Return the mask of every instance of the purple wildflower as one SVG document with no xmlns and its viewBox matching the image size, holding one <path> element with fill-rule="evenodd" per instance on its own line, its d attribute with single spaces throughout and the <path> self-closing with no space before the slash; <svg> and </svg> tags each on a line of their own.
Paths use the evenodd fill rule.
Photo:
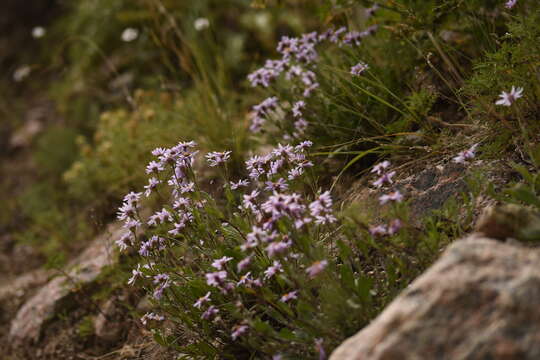
<svg viewBox="0 0 540 360">
<path fill-rule="evenodd" d="M 300 101 L 295 102 L 292 108 L 293 116 L 296 117 L 300 117 L 303 115 L 301 110 L 305 108 L 306 104 L 304 101 L 300 100 Z"/>
<path fill-rule="evenodd" d="M 282 54 L 284 59 L 287 59 L 293 53 L 297 52 L 298 50 L 298 39 L 296 38 L 291 38 L 287 36 L 283 36 L 278 44 L 276 50 Z"/>
<path fill-rule="evenodd" d="M 126 232 L 122 234 L 122 236 L 116 242 L 117 246 L 119 247 L 121 251 L 123 251 L 128 248 L 128 243 L 132 245 L 133 243 L 133 238 L 132 240 L 133 234 L 130 232 Z"/>
<path fill-rule="evenodd" d="M 182 215 L 178 222 L 177 222 L 173 224 L 174 228 L 168 231 L 168 233 L 174 236 L 178 236 L 187 225 L 189 223 L 193 220 L 193 215 L 190 213 L 184 213 L 186 214 L 182 214 Z"/>
<path fill-rule="evenodd" d="M 498 96 L 502 99 L 500 99 L 496 101 L 496 105 L 510 106 L 518 99 L 522 97 L 523 89 L 522 87 L 515 88 L 515 86 L 512 86 L 511 91 L 508 93 L 504 91 Z"/>
<path fill-rule="evenodd" d="M 205 296 L 201 297 L 195 302 L 193 306 L 196 308 L 200 309 L 204 303 L 206 303 L 210 301 L 210 298 L 211 292 L 207 292 L 207 293 Z"/>
<path fill-rule="evenodd" d="M 251 276 L 251 272 L 249 272 L 244 275 L 239 278 L 241 279 L 237 282 L 237 286 L 244 286 L 250 288 L 252 288 L 255 283 L 255 281 Z"/>
<path fill-rule="evenodd" d="M 389 235 L 393 235 L 397 233 L 402 227 L 403 226 L 401 221 L 399 219 L 395 219 L 391 221 L 389 226 L 388 229 L 388 233 Z"/>
<path fill-rule="evenodd" d="M 153 173 L 156 174 L 164 170 L 164 169 L 161 163 L 154 161 L 150 161 L 146 168 L 146 173 L 149 174 Z"/>
<path fill-rule="evenodd" d="M 347 30 L 347 28 L 346 27 L 342 27 L 335 31 L 332 31 L 329 37 L 329 41 L 333 43 L 338 43 L 340 35 L 346 32 Z"/>
<path fill-rule="evenodd" d="M 370 234 L 374 237 L 384 236 L 387 235 L 388 231 L 386 225 L 376 225 L 378 226 L 373 226 L 369 228 L 369 230 Z"/>
<path fill-rule="evenodd" d="M 403 200 L 403 196 L 397 189 L 396 191 L 389 194 L 385 194 L 379 197 L 379 201 L 381 205 L 383 205 L 390 201 L 400 202 Z"/>
<path fill-rule="evenodd" d="M 216 271 L 218 272 L 214 272 L 205 274 L 206 279 L 207 283 L 209 286 L 220 287 L 223 285 L 224 281 L 227 277 L 227 272 L 225 271 Z"/>
<path fill-rule="evenodd" d="M 273 257 L 279 254 L 281 254 L 291 247 L 293 241 L 289 240 L 285 241 L 273 242 L 268 245 L 266 249 L 267 252 L 269 257 Z"/>
<path fill-rule="evenodd" d="M 213 167 L 217 166 L 224 163 L 230 159 L 230 157 L 231 151 L 226 151 L 224 152 L 213 152 L 209 153 L 205 156 L 210 166 Z"/>
<path fill-rule="evenodd" d="M 316 350 L 319 354 L 319 360 L 326 360 L 327 358 L 327 356 L 325 350 L 323 346 L 323 339 L 321 338 L 315 340 L 315 348 Z"/>
<path fill-rule="evenodd" d="M 379 175 L 381 175 L 384 169 L 388 168 L 391 165 L 390 162 L 385 160 L 385 161 L 382 162 L 375 165 L 371 171 L 371 173 L 376 173 Z"/>
<path fill-rule="evenodd" d="M 286 181 L 282 178 L 279 178 L 278 180 L 274 182 L 270 181 L 265 182 L 266 188 L 265 186 L 265 190 L 270 191 L 284 191 L 288 189 L 288 185 Z"/>
<path fill-rule="evenodd" d="M 231 189 L 234 190 L 235 190 L 241 187 L 245 187 L 249 186 L 250 181 L 246 179 L 242 179 L 235 183 L 236 182 L 230 182 Z"/>
<path fill-rule="evenodd" d="M 366 15 L 368 18 L 374 15 L 375 12 L 379 9 L 379 5 L 377 4 L 375 4 L 371 7 L 366 9 L 365 11 Z"/>
<path fill-rule="evenodd" d="M 290 170 L 289 170 L 288 174 L 288 178 L 289 180 L 293 180 L 299 177 L 304 174 L 304 169 L 300 167 L 297 167 Z"/>
<path fill-rule="evenodd" d="M 242 203 L 241 208 L 246 210 L 250 210 L 255 213 L 258 211 L 257 206 L 255 199 L 258 197 L 259 193 L 257 190 L 253 190 L 250 194 L 246 195 L 243 195 L 243 199 Z"/>
<path fill-rule="evenodd" d="M 309 204 L 310 214 L 314 217 L 317 224 L 323 225 L 327 223 L 332 223 L 338 220 L 332 215 L 332 208 L 333 202 L 329 191 L 326 191 L 318 197 L 318 199 Z"/>
<path fill-rule="evenodd" d="M 314 144 L 311 141 L 307 140 L 302 142 L 294 148 L 298 151 L 303 151 L 308 148 L 309 148 Z"/>
<path fill-rule="evenodd" d="M 142 243 L 140 248 L 139 253 L 141 256 L 146 257 L 150 256 L 150 251 L 155 248 L 160 251 L 165 249 L 165 240 L 155 235 L 154 235 L 147 241 Z M 155 246 L 158 245 L 157 247 Z"/>
<path fill-rule="evenodd" d="M 311 266 L 306 269 L 306 273 L 308 274 L 310 278 L 314 278 L 326 268 L 328 264 L 328 260 L 322 260 L 320 261 L 315 261 Z"/>
<path fill-rule="evenodd" d="M 508 9 L 512 9 L 517 3 L 517 0 L 509 0 L 505 3 L 505 7 Z"/>
<path fill-rule="evenodd" d="M 246 333 L 249 328 L 247 325 L 243 324 L 240 324 L 233 327 L 231 335 L 232 339 L 235 340 L 242 335 Z"/>
<path fill-rule="evenodd" d="M 252 258 L 253 257 L 249 256 L 238 262 L 237 267 L 237 271 L 239 272 L 243 272 L 250 264 L 252 260 Z"/>
<path fill-rule="evenodd" d="M 396 172 L 395 171 L 391 171 L 393 172 L 383 174 L 379 179 L 374 182 L 372 184 L 378 188 L 382 187 L 385 183 L 393 184 L 391 183 L 393 183 L 392 179 L 394 175 L 395 177 Z"/>
<path fill-rule="evenodd" d="M 306 88 L 303 93 L 303 97 L 307 98 L 310 97 L 312 92 L 319 87 L 319 83 L 313 83 L 313 84 Z"/>
<path fill-rule="evenodd" d="M 462 164 L 466 163 L 466 161 L 474 158 L 475 156 L 476 149 L 478 145 L 479 144 L 474 144 L 472 147 L 464 151 L 460 152 L 457 156 L 453 158 L 453 161 L 457 163 L 462 163 Z"/>
<path fill-rule="evenodd" d="M 147 198 L 148 197 L 150 196 L 152 191 L 157 188 L 157 184 L 158 186 L 161 182 L 161 181 L 154 177 L 150 177 L 148 185 L 143 186 L 145 190 L 144 194 Z"/>
<path fill-rule="evenodd" d="M 129 219 L 125 222 L 124 227 L 125 228 L 131 230 L 129 231 L 134 231 L 138 228 L 142 226 L 142 223 L 138 220 L 133 219 Z"/>
<path fill-rule="evenodd" d="M 350 73 L 355 76 L 359 76 L 370 67 L 368 65 L 362 62 L 361 62 L 351 68 Z"/>
<path fill-rule="evenodd" d="M 297 296 L 298 292 L 299 291 L 294 291 L 287 293 L 283 295 L 279 300 L 285 303 L 291 300 L 294 300 L 298 298 Z"/>
<path fill-rule="evenodd" d="M 343 44 L 351 45 L 355 45 L 357 46 L 361 45 L 362 38 L 364 38 L 363 33 L 356 31 L 352 31 L 347 33 L 346 33 L 344 37 L 343 38 Z"/>
<path fill-rule="evenodd" d="M 140 264 L 137 264 L 137 268 L 132 270 L 132 277 L 128 280 L 128 284 L 130 285 L 134 285 L 137 278 L 143 276 L 143 274 L 140 269 Z"/>
<path fill-rule="evenodd" d="M 137 203 L 140 199 L 142 194 L 141 192 L 137 193 L 133 192 L 131 192 L 126 195 L 125 196 L 123 200 L 125 203 L 132 204 Z"/>
<path fill-rule="evenodd" d="M 269 279 L 271 278 L 278 273 L 283 271 L 282 267 L 279 261 L 274 261 L 273 264 L 264 271 L 264 279 Z"/>
<path fill-rule="evenodd" d="M 266 202 L 261 205 L 262 210 L 266 213 L 271 215 L 273 221 L 276 221 L 283 217 L 290 217 L 297 218 L 301 217 L 305 210 L 305 206 L 300 203 L 301 196 L 295 193 L 290 195 L 279 193 L 274 192 L 268 199 Z"/>
<path fill-rule="evenodd" d="M 294 137 L 299 138 L 304 134 L 309 125 L 309 123 L 303 118 L 300 119 L 294 122 L 294 126 L 296 130 L 293 134 Z"/>
<path fill-rule="evenodd" d="M 122 206 L 118 209 L 117 218 L 119 220 L 130 220 L 130 219 L 135 217 L 137 210 L 137 204 L 132 202 L 124 202 Z"/>
<path fill-rule="evenodd" d="M 182 208 L 187 208 L 190 204 L 191 203 L 190 199 L 182 197 L 178 197 L 173 204 L 173 209 L 178 210 Z"/>
<path fill-rule="evenodd" d="M 170 279 L 169 275 L 165 274 L 156 274 L 153 279 L 153 283 L 158 285 L 154 291 L 153 296 L 156 300 L 160 300 L 163 294 L 164 290 L 170 287 Z"/>
<path fill-rule="evenodd" d="M 147 325 L 147 322 L 150 320 L 159 321 L 163 321 L 165 318 L 162 316 L 149 312 L 151 313 L 147 313 L 140 318 L 141 322 L 143 325 Z"/>
<path fill-rule="evenodd" d="M 228 257 L 224 256 L 224 257 L 214 260 L 214 263 L 213 261 L 212 266 L 218 270 L 222 270 L 225 264 L 233 259 L 232 257 Z"/>
<path fill-rule="evenodd" d="M 273 69 L 261 68 L 253 72 L 248 75 L 248 79 L 252 87 L 256 87 L 260 85 L 264 87 L 268 87 L 271 81 L 280 74 Z"/>
<path fill-rule="evenodd" d="M 219 308 L 218 310 L 215 306 L 211 305 L 201 316 L 201 318 L 205 320 L 209 320 L 217 314 L 219 313 Z"/>
</svg>

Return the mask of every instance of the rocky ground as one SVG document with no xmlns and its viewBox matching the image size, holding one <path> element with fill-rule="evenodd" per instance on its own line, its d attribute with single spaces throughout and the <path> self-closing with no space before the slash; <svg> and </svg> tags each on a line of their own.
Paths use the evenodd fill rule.
<svg viewBox="0 0 540 360">
<path fill-rule="evenodd" d="M 330 360 L 393 359 L 538 359 L 540 355 L 540 338 L 539 315 L 536 302 L 540 294 L 540 251 L 518 244 L 507 243 L 485 237 L 479 232 L 451 245 L 434 265 L 405 290 L 378 318 L 356 335 L 349 339 L 332 354 Z"/>
<path fill-rule="evenodd" d="M 388 359 L 453 358 L 466 359 L 491 358 L 535 358 L 537 349 L 534 345 L 538 330 L 533 323 L 522 328 L 524 320 L 534 315 L 532 302 L 538 275 L 534 266 L 539 254 L 519 245 L 506 244 L 475 235 L 451 246 L 436 264 L 413 284 L 369 326 L 349 340 L 332 355 L 332 359 Z M 2 317 L 0 336 L 3 347 L 9 349 L 10 359 L 166 359 L 169 355 L 153 343 L 151 333 L 142 326 L 134 314 L 143 312 L 148 305 L 142 294 L 136 293 L 127 287 L 122 287 L 98 296 L 110 282 L 104 281 L 122 260 L 115 251 L 113 243 L 121 229 L 113 223 L 62 269 L 45 270 L 32 263 L 32 255 L 16 244 L 1 263 L 4 268 L 18 269 L 9 276 L 2 279 L 0 302 Z M 442 161 L 427 169 L 403 171 L 396 185 L 412 200 L 413 217 L 418 219 L 430 211 L 440 208 L 444 202 L 466 190 L 464 166 Z M 504 160 L 489 164 L 477 163 L 492 182 L 502 186 L 514 176 Z M 348 196 L 350 202 L 367 204 L 377 198 L 362 179 L 353 188 Z M 492 237 L 493 222 L 482 218 L 479 226 Z M 476 205 L 477 214 L 492 202 L 482 198 Z M 481 332 L 482 336 L 468 341 L 470 331 Z"/>
</svg>

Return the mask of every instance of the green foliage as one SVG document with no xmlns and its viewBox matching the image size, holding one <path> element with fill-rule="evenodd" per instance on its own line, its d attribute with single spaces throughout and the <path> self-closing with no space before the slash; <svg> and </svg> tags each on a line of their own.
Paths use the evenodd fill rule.
<svg viewBox="0 0 540 360">
<path fill-rule="evenodd" d="M 65 126 L 55 125 L 47 128 L 45 132 L 38 139 L 34 153 L 34 160 L 39 166 L 39 171 L 45 175 L 52 176 L 60 174 L 70 167 L 77 156 L 77 149 L 75 139 L 78 133 L 73 129 Z"/>
<path fill-rule="evenodd" d="M 77 333 L 79 337 L 83 340 L 92 336 L 95 334 L 93 317 L 89 315 L 84 317 L 78 322 L 77 327 Z"/>
<path fill-rule="evenodd" d="M 254 211 L 244 205 L 246 197 L 252 190 L 231 190 L 226 163 L 220 171 L 222 176 L 218 183 L 224 186 L 227 203 L 221 205 L 209 194 L 196 174 L 202 169 L 190 161 L 169 165 L 162 159 L 165 169 L 152 174 L 165 184 L 167 179 L 177 179 L 173 169 L 183 163 L 180 181 L 194 183 L 194 191 L 182 194 L 183 205 L 171 205 L 163 195 L 171 191 L 168 185 L 160 185 L 153 191 L 160 199 L 158 207 L 170 214 L 153 225 L 134 227 L 120 242 L 140 255 L 131 280 L 151 295 L 158 311 L 175 324 L 175 336 L 167 336 L 159 329 L 159 321 L 143 317 L 148 327 L 153 328 L 155 342 L 177 350 L 188 358 L 205 357 L 209 358 L 268 357 L 279 353 L 288 358 L 317 358 L 318 352 L 314 346 L 320 337 L 325 350 L 330 351 L 376 316 L 397 294 L 434 261 L 443 247 L 470 228 L 475 194 L 451 201 L 439 211 L 423 220 L 421 228 L 410 222 L 406 203 L 375 209 L 379 224 L 397 224 L 394 232 L 375 235 L 372 220 L 366 217 L 365 207 L 347 209 L 340 221 L 315 223 L 315 218 L 300 227 L 296 226 L 295 220 L 310 218 L 318 196 L 305 189 L 318 188 L 309 175 L 287 181 L 290 192 L 305 193 L 306 199 L 297 194 L 301 215 L 287 211 L 289 200 L 282 200 L 280 217 L 274 218 L 267 206 L 272 203 L 270 195 L 255 183 L 261 193 L 253 198 Z M 290 156 L 276 174 L 266 173 L 270 161 L 280 159 L 275 150 L 271 159 L 265 160 L 261 175 L 271 181 L 281 178 L 299 161 Z M 125 210 L 144 206 L 137 198 L 127 196 L 122 210 L 128 221 L 137 220 L 144 224 L 149 223 L 135 211 Z M 328 265 L 314 275 L 309 275 L 308 268 L 327 260 Z M 285 249 L 272 254 L 271 246 L 290 242 Z M 192 158 L 193 150 L 187 146 L 180 157 Z M 282 270 L 269 276 L 270 267 L 282 265 Z M 221 280 L 208 281 L 219 272 L 223 273 Z M 219 310 L 218 314 L 206 315 L 212 306 Z M 249 262 L 245 269 L 237 266 L 247 258 Z M 177 232 L 171 231 L 179 223 L 185 223 Z M 244 331 L 235 337 L 234 332 L 245 325 Z M 294 292 L 294 297 L 284 301 L 282 297 Z M 226 259 L 222 265 L 216 265 L 216 259 Z M 156 219 L 157 212 L 148 219 Z"/>
<path fill-rule="evenodd" d="M 498 46 L 484 57 L 476 61 L 473 74 L 463 89 L 463 93 L 467 95 L 469 99 L 470 107 L 476 118 L 481 118 L 484 124 L 489 121 L 491 136 L 494 142 L 499 142 L 502 146 L 507 148 L 511 146 L 516 148 L 532 157 L 533 145 L 538 142 L 538 135 L 539 126 L 536 117 L 539 107 L 538 99 L 540 94 L 540 90 L 537 79 L 539 75 L 538 70 L 540 48 L 537 41 L 540 36 L 540 9 L 537 4 L 527 4 L 528 16 L 518 16 L 511 19 L 508 23 L 508 32 L 494 39 Z M 523 98 L 516 101 L 512 106 L 507 108 L 495 105 L 495 101 L 502 91 L 508 92 L 514 87 L 523 87 Z"/>
</svg>

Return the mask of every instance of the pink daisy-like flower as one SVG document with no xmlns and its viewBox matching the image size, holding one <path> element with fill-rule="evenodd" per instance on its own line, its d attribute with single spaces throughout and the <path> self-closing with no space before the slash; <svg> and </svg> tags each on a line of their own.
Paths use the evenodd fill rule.
<svg viewBox="0 0 540 360">
<path fill-rule="evenodd" d="M 218 270 L 222 270 L 224 265 L 228 262 L 232 260 L 234 258 L 225 256 L 224 257 L 214 260 L 214 263 L 213 261 L 212 266 Z"/>
<path fill-rule="evenodd" d="M 231 151 L 227 151 L 223 152 L 213 152 L 209 153 L 205 156 L 209 164 L 209 166 L 214 167 L 226 162 L 226 161 L 230 159 L 230 157 Z"/>
<path fill-rule="evenodd" d="M 398 190 L 389 194 L 385 194 L 379 197 L 379 201 L 381 205 L 383 205 L 391 201 L 400 202 L 403 200 L 403 196 Z"/>
<path fill-rule="evenodd" d="M 306 273 L 308 274 L 310 278 L 314 278 L 326 268 L 328 264 L 328 260 L 322 260 L 320 261 L 315 261 L 311 266 L 306 269 Z"/>
<path fill-rule="evenodd" d="M 210 273 L 205 274 L 207 282 L 208 285 L 216 287 L 220 287 L 223 283 L 223 282 L 227 277 L 227 272 L 225 271 L 220 271 L 216 272 Z"/>
<path fill-rule="evenodd" d="M 370 67 L 366 64 L 362 62 L 359 63 L 351 68 L 350 73 L 355 76 L 359 76 L 369 68 Z"/>
<path fill-rule="evenodd" d="M 219 313 L 219 308 L 218 310 L 215 306 L 211 305 L 201 316 L 202 319 L 208 320 L 215 316 L 215 315 Z"/>
<path fill-rule="evenodd" d="M 195 302 L 193 306 L 196 308 L 200 309 L 204 303 L 206 303 L 210 301 L 210 298 L 211 292 L 207 292 L 207 293 L 205 296 L 201 297 Z"/>
<path fill-rule="evenodd" d="M 476 149 L 478 145 L 479 144 L 475 144 L 470 148 L 462 152 L 460 152 L 457 156 L 453 158 L 453 161 L 457 163 L 462 163 L 462 164 L 466 163 L 466 161 L 474 158 L 475 156 Z"/>
<path fill-rule="evenodd" d="M 235 190 L 241 187 L 245 187 L 249 186 L 249 180 L 245 179 L 242 179 L 235 183 L 236 182 L 230 182 L 231 189 L 234 190 Z"/>
<path fill-rule="evenodd" d="M 369 231 L 371 235 L 375 237 L 388 235 L 387 234 L 388 232 L 386 225 L 376 225 L 378 226 L 373 226 L 369 228 Z"/>
<path fill-rule="evenodd" d="M 287 293 L 283 295 L 279 300 L 285 303 L 291 300 L 293 300 L 297 299 L 297 297 L 298 291 L 294 291 Z"/>
<path fill-rule="evenodd" d="M 134 285 L 137 278 L 143 276 L 143 274 L 140 269 L 140 264 L 138 264 L 136 269 L 133 269 L 132 272 L 132 277 L 128 280 L 128 284 L 130 285 Z"/>
<path fill-rule="evenodd" d="M 512 86 L 512 90 L 508 93 L 504 91 L 499 95 L 500 99 L 496 101 L 495 105 L 510 106 L 517 100 L 517 99 L 522 97 L 523 89 L 522 87 L 518 87 Z"/>
<path fill-rule="evenodd" d="M 381 177 L 374 182 L 373 183 L 374 186 L 378 188 L 382 187 L 385 183 L 393 184 L 391 183 L 393 183 L 392 179 L 394 175 L 395 177 L 396 172 L 395 171 L 391 171 L 393 172 L 383 174 Z"/>
<path fill-rule="evenodd" d="M 293 104 L 292 110 L 294 118 L 295 117 L 302 117 L 302 112 L 301 110 L 305 108 L 306 104 L 304 101 L 301 100 Z"/>
<path fill-rule="evenodd" d="M 253 257 L 249 256 L 238 262 L 237 267 L 237 271 L 240 272 L 244 271 L 250 264 Z"/>
<path fill-rule="evenodd" d="M 517 3 L 517 0 L 509 0 L 505 3 L 505 7 L 508 9 L 512 9 Z"/>
<path fill-rule="evenodd" d="M 247 325 L 243 324 L 239 325 L 237 325 L 233 327 L 231 335 L 232 339 L 235 340 L 242 335 L 246 333 L 249 328 Z"/>
<path fill-rule="evenodd" d="M 388 229 L 388 233 L 389 235 L 393 235 L 397 233 L 402 227 L 403 226 L 402 222 L 398 219 L 395 219 L 391 221 L 389 226 Z"/>
<path fill-rule="evenodd" d="M 386 160 L 377 164 L 372 168 L 371 173 L 376 173 L 379 175 L 381 175 L 383 171 L 391 165 L 389 161 Z"/>
<path fill-rule="evenodd" d="M 281 264 L 277 261 L 274 261 L 272 266 L 268 267 L 264 272 L 265 277 L 263 278 L 268 279 L 272 277 L 278 273 L 283 271 Z"/>
</svg>

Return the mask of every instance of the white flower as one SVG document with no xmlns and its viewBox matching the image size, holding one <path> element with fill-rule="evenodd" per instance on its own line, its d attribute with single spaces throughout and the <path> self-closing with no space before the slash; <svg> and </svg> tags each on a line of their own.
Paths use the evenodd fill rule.
<svg viewBox="0 0 540 360">
<path fill-rule="evenodd" d="M 475 157 L 476 147 L 477 149 L 478 144 L 474 144 L 471 148 L 462 152 L 460 152 L 457 156 L 453 158 L 453 161 L 457 163 L 465 164 L 467 160 L 472 159 Z"/>
<path fill-rule="evenodd" d="M 512 90 L 508 93 L 504 91 L 499 95 L 500 99 L 496 101 L 496 105 L 511 106 L 517 99 L 522 97 L 523 89 L 522 87 L 515 88 L 515 86 L 512 86 Z"/>
<path fill-rule="evenodd" d="M 30 75 L 31 71 L 31 70 L 30 66 L 26 65 L 20 66 L 22 67 L 17 68 L 13 74 L 13 80 L 16 82 L 20 82 Z"/>
<path fill-rule="evenodd" d="M 138 38 L 139 32 L 137 29 L 133 28 L 127 28 L 122 32 L 121 39 L 125 42 L 129 42 L 133 41 Z"/>
<path fill-rule="evenodd" d="M 195 30 L 200 31 L 201 31 L 209 27 L 210 25 L 210 23 L 208 19 L 206 18 L 199 18 L 194 21 L 194 26 Z"/>
<path fill-rule="evenodd" d="M 37 26 L 32 29 L 32 37 L 36 39 L 42 38 L 46 34 L 46 30 L 42 27 L 41 26 Z"/>
</svg>

